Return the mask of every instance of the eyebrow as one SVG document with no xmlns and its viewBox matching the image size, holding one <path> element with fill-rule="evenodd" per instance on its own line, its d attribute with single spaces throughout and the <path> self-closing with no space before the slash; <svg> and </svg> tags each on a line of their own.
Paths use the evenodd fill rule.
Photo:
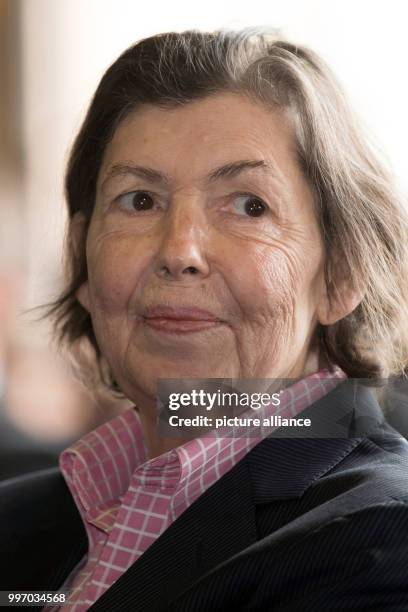
<svg viewBox="0 0 408 612">
<path fill-rule="evenodd" d="M 107 182 L 114 177 L 129 174 L 156 184 L 168 185 L 170 181 L 169 177 L 165 174 L 151 168 L 133 164 L 130 162 L 120 162 L 111 165 L 101 185 L 102 190 Z M 211 171 L 206 178 L 208 182 L 215 182 L 221 179 L 232 178 L 245 171 L 259 169 L 274 176 L 276 179 L 277 175 L 275 168 L 263 159 L 253 160 L 240 160 L 225 164 Z"/>
</svg>

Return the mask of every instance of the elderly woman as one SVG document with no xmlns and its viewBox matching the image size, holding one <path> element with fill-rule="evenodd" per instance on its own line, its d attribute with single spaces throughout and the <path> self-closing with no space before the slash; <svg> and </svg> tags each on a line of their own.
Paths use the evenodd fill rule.
<svg viewBox="0 0 408 612">
<path fill-rule="evenodd" d="M 4 487 L 10 528 L 5 545 L 4 588 L 61 590 L 55 606 L 64 610 L 183 611 L 232 610 L 408 610 L 408 444 L 387 422 L 367 383 L 401 373 L 408 364 L 407 219 L 391 180 L 362 135 L 331 72 L 314 52 L 258 32 L 188 33 L 153 36 L 126 50 L 104 74 L 74 145 L 66 174 L 66 191 L 69 210 L 69 285 L 53 308 L 61 338 L 94 360 L 87 367 L 134 404 L 62 453 L 59 470 L 40 472 Z M 282 390 L 279 414 L 311 417 L 311 433 L 291 433 L 288 427 L 271 428 L 264 436 L 161 435 L 156 408 L 158 379 L 293 380 Z M 265 414 L 277 414 L 278 407 L 270 405 Z M 17 546 L 20 557 L 11 562 Z"/>
</svg>

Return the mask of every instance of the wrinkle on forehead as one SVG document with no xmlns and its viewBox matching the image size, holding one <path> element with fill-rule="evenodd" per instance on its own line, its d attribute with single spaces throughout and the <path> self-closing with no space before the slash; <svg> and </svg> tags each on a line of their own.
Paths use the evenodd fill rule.
<svg viewBox="0 0 408 612">
<path fill-rule="evenodd" d="M 244 97 L 233 94 L 221 94 L 189 103 L 176 109 L 164 109 L 151 105 L 145 105 L 126 117 L 117 129 L 105 153 L 105 157 L 100 174 L 104 175 L 109 164 L 122 159 L 131 159 L 142 156 L 144 165 L 152 165 L 159 151 L 173 167 L 175 175 L 180 164 L 188 163 L 188 167 L 182 170 L 192 175 L 195 163 L 201 162 L 201 147 L 212 157 L 207 161 L 214 167 L 228 161 L 247 158 L 267 158 L 276 166 L 277 172 L 282 172 L 273 154 L 278 138 L 274 137 L 277 124 L 280 132 L 287 131 L 286 142 L 295 153 L 293 131 L 282 110 L 266 110 L 261 104 L 257 104 Z M 279 121 L 268 121 L 269 117 L 277 117 Z"/>
</svg>

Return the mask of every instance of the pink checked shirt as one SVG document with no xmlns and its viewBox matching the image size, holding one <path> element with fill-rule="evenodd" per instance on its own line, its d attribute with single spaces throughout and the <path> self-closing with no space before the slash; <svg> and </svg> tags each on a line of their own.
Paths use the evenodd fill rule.
<svg viewBox="0 0 408 612">
<path fill-rule="evenodd" d="M 274 427 L 262 429 L 262 436 L 220 436 L 219 429 L 213 431 L 149 460 L 137 411 L 131 408 L 89 433 L 60 455 L 60 467 L 83 520 L 89 540 L 89 551 L 73 571 L 64 584 L 70 595 L 64 607 L 52 609 L 74 612 L 86 611 L 147 549 L 194 501 L 227 472 L 257 444 L 273 431 Z M 313 374 L 285 389 L 280 396 L 280 405 L 262 408 L 262 418 L 274 414 L 292 418 L 333 389 L 346 375 L 337 367 L 332 373 L 326 370 Z"/>
</svg>

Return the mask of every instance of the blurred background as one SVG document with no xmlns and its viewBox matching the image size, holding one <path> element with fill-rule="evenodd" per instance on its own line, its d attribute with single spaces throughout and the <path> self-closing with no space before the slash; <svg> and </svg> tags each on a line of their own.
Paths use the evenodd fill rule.
<svg viewBox="0 0 408 612">
<path fill-rule="evenodd" d="M 371 133 L 383 159 L 392 167 L 403 192 L 408 193 L 407 153 L 408 129 L 407 111 L 408 103 L 406 27 L 408 14 L 408 3 L 404 0 L 234 0 L 207 0 L 201 3 L 181 0 L 146 2 L 134 0 L 0 0 L 0 478 L 56 463 L 58 452 L 72 441 L 123 409 L 126 404 L 106 397 L 93 398 L 75 379 L 66 361 L 52 345 L 49 324 L 37 320 L 38 314 L 29 310 L 55 298 L 62 285 L 62 262 L 65 215 L 63 195 L 63 174 L 69 148 L 84 116 L 89 101 L 104 71 L 125 48 L 142 37 L 169 30 L 233 28 L 252 26 L 270 26 L 293 41 L 306 44 L 322 54 L 340 79 L 361 119 Z M 401 430 L 408 433 L 408 418 L 401 412 L 394 418 Z"/>
</svg>

